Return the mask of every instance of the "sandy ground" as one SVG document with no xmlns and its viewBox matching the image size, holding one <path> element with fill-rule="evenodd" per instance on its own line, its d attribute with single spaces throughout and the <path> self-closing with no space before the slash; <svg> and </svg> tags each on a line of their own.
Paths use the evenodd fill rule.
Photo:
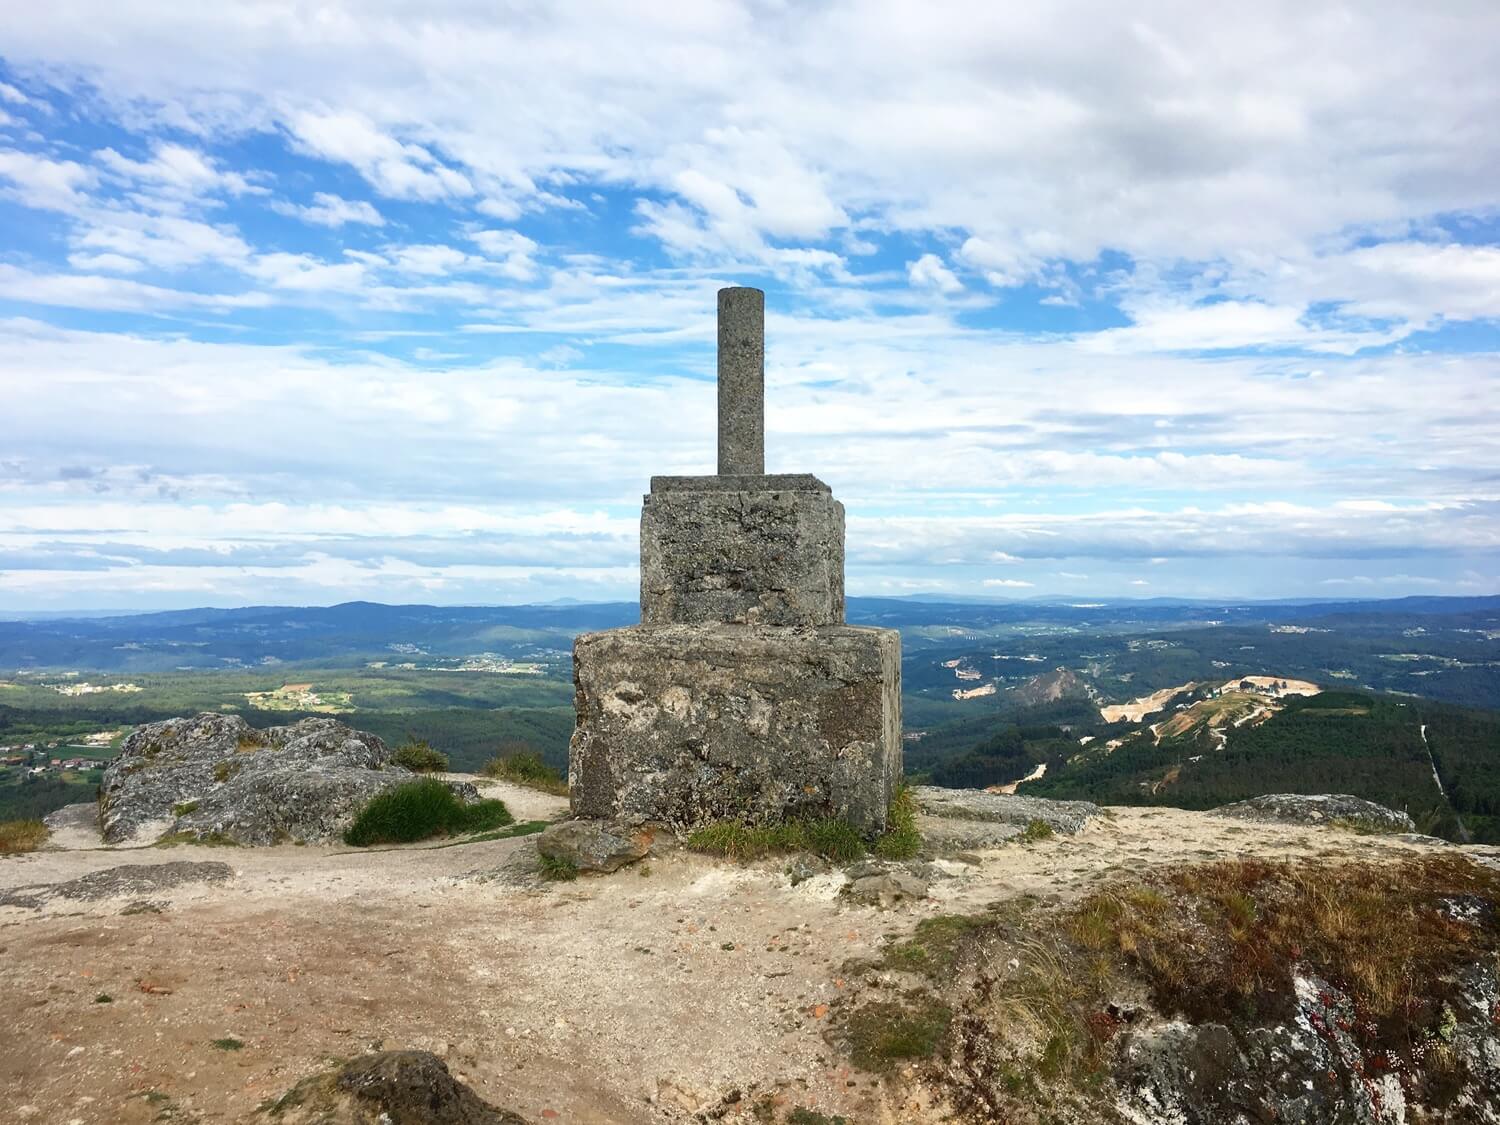
<svg viewBox="0 0 1500 1125">
<path fill-rule="evenodd" d="M 1175 696 L 1192 689 L 1195 685 L 1192 681 L 1181 686 L 1163 689 L 1123 704 L 1100 706 L 1100 713 L 1105 722 L 1111 723 L 1123 720 L 1139 722 L 1147 715 L 1160 710 Z"/>
<path fill-rule="evenodd" d="M 377 1045 L 435 1050 L 485 1098 L 536 1121 L 626 1124 L 683 1121 L 740 1093 L 727 1121 L 764 1094 L 864 1123 L 915 1120 L 898 1087 L 851 1070 L 824 1041 L 829 1003 L 852 987 L 839 968 L 932 914 L 971 910 L 1024 893 L 1064 903 L 1116 874 L 1164 863 L 1236 856 L 1356 855 L 1422 846 L 1322 829 L 1249 824 L 1172 810 L 1116 809 L 1078 835 L 980 853 L 978 865 L 951 863 L 928 901 L 884 911 L 839 897 L 840 875 L 819 876 L 793 888 L 778 862 L 740 868 L 681 851 L 608 876 L 552 885 L 536 880 L 533 840 L 521 839 L 364 852 L 336 848 L 53 850 L 0 861 L 0 890 L 68 880 L 115 865 L 185 860 L 228 863 L 234 875 L 220 886 L 185 886 L 153 897 L 159 911 L 125 913 L 129 899 L 53 900 L 38 909 L 0 906 L 0 1120 L 74 1124 L 254 1120 L 256 1106 L 328 1063 Z M 500 785 L 491 788 L 523 818 L 556 814 L 559 800 Z M 212 1043 L 230 1037 L 244 1045 L 228 1051 Z"/>
</svg>

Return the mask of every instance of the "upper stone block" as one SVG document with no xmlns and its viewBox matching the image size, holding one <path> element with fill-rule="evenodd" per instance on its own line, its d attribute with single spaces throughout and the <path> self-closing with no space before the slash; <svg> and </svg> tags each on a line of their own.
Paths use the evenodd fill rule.
<svg viewBox="0 0 1500 1125">
<path fill-rule="evenodd" d="M 844 623 L 844 509 L 824 483 L 806 474 L 782 476 L 656 477 L 643 505 L 641 527 L 641 603 L 643 624 L 837 625 Z"/>
</svg>

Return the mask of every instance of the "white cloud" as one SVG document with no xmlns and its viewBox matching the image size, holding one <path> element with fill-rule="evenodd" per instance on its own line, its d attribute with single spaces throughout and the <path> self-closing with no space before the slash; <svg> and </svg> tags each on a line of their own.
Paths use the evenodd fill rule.
<svg viewBox="0 0 1500 1125">
<path fill-rule="evenodd" d="M 1028 581 L 1012 579 L 985 579 L 982 583 L 983 587 L 998 588 L 1034 588 L 1035 584 Z"/>
<path fill-rule="evenodd" d="M 377 191 L 392 198 L 430 201 L 473 194 L 472 184 L 463 173 L 440 162 L 421 145 L 399 143 L 361 113 L 350 111 L 321 112 L 302 111 L 293 114 L 287 123 L 296 141 L 307 151 L 326 160 L 347 163 L 359 170 Z"/>
<path fill-rule="evenodd" d="M 945 294 L 952 294 L 962 291 L 963 285 L 956 276 L 936 254 L 928 253 L 908 264 L 907 271 L 908 278 L 912 285 L 922 288 L 932 289 Z"/>
<path fill-rule="evenodd" d="M 0 178 L 8 182 L 8 191 L 27 206 L 47 210 L 74 211 L 87 201 L 83 190 L 94 182 L 96 175 L 94 171 L 73 161 L 53 160 L 27 152 L 0 150 Z"/>
<path fill-rule="evenodd" d="M 310 205 L 299 205 L 284 201 L 275 201 L 271 206 L 275 211 L 313 224 L 335 228 L 348 224 L 384 226 L 385 220 L 372 204 L 363 200 L 348 200 L 329 192 L 316 192 Z"/>
</svg>

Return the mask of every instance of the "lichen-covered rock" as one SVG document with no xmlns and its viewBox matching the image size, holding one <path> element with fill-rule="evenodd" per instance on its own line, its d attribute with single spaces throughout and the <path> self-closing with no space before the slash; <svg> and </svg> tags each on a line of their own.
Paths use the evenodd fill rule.
<svg viewBox="0 0 1500 1125">
<path fill-rule="evenodd" d="M 1408 815 L 1367 800 L 1346 794 L 1329 795 L 1269 794 L 1213 809 L 1213 815 L 1256 822 L 1315 825 L 1341 823 L 1374 831 L 1397 833 L 1412 833 L 1416 831 L 1414 823 Z"/>
<path fill-rule="evenodd" d="M 1009 825 L 1021 831 L 1035 821 L 1043 822 L 1057 832 L 1075 834 L 1100 813 L 1098 806 L 1086 801 L 1066 801 L 993 793 L 981 790 L 949 789 L 931 786 L 915 786 L 910 791 L 922 812 L 928 816 L 941 819 Z M 1005 832 L 1000 839 L 1013 834 Z"/>
<path fill-rule="evenodd" d="M 740 625 L 637 626 L 580 636 L 575 643 L 576 727 L 570 750 L 571 800 L 575 816 L 688 829 L 727 819 L 762 825 L 797 816 L 844 818 L 867 835 L 883 832 L 894 788 L 901 774 L 900 641 L 896 631 L 851 627 L 794 628 Z"/>
<path fill-rule="evenodd" d="M 835 625 L 844 623 L 844 510 L 825 484 L 810 475 L 775 477 L 655 477 L 643 505 L 641 521 L 641 605 L 644 624 L 688 624 Z"/>
<path fill-rule="evenodd" d="M 552 824 L 537 837 L 538 854 L 571 864 L 580 871 L 611 872 L 645 857 L 650 852 L 654 838 L 654 832 L 647 828 L 609 824 L 597 821 L 571 819 Z"/>
<path fill-rule="evenodd" d="M 373 795 L 417 776 L 392 762 L 392 751 L 379 738 L 330 719 L 310 718 L 291 725 L 255 730 L 240 716 L 206 712 L 193 716 L 144 725 L 127 737 L 119 758 L 105 771 L 100 801 L 100 822 L 105 842 L 147 842 L 163 835 L 187 834 L 249 845 L 268 845 L 286 841 L 319 842 L 338 837 Z M 466 783 L 454 783 L 455 792 L 464 800 L 478 800 L 477 789 Z"/>
<path fill-rule="evenodd" d="M 1426 1049 L 1447 1051 L 1449 1062 L 1418 1073 L 1391 1065 L 1387 1055 L 1363 1050 L 1352 1031 L 1362 1016 L 1341 988 L 1308 973 L 1295 975 L 1295 1010 L 1286 1021 L 1237 1030 L 1220 1023 L 1159 1022 L 1125 1034 L 1116 1057 L 1115 1073 L 1120 1109 L 1129 1121 L 1170 1121 L 1184 1125 L 1254 1125 L 1261 1122 L 1297 1122 L 1309 1125 L 1399 1125 L 1409 1121 L 1500 1122 L 1500 1032 L 1495 1021 L 1497 980 L 1493 965 L 1466 967 L 1446 1031 Z"/>
<path fill-rule="evenodd" d="M 511 1111 L 500 1109 L 480 1099 L 468 1086 L 454 1078 L 443 1061 L 428 1051 L 383 1051 L 358 1057 L 330 1072 L 306 1078 L 262 1111 L 267 1119 L 287 1125 L 528 1125 L 524 1118 Z"/>
</svg>

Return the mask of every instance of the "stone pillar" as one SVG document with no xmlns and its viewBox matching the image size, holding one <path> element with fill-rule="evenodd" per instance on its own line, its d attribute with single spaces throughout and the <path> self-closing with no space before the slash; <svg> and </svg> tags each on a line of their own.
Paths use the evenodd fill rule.
<svg viewBox="0 0 1500 1125">
<path fill-rule="evenodd" d="M 764 473 L 764 292 L 756 288 L 731 287 L 718 290 L 718 474 L 757 476 Z"/>
</svg>

